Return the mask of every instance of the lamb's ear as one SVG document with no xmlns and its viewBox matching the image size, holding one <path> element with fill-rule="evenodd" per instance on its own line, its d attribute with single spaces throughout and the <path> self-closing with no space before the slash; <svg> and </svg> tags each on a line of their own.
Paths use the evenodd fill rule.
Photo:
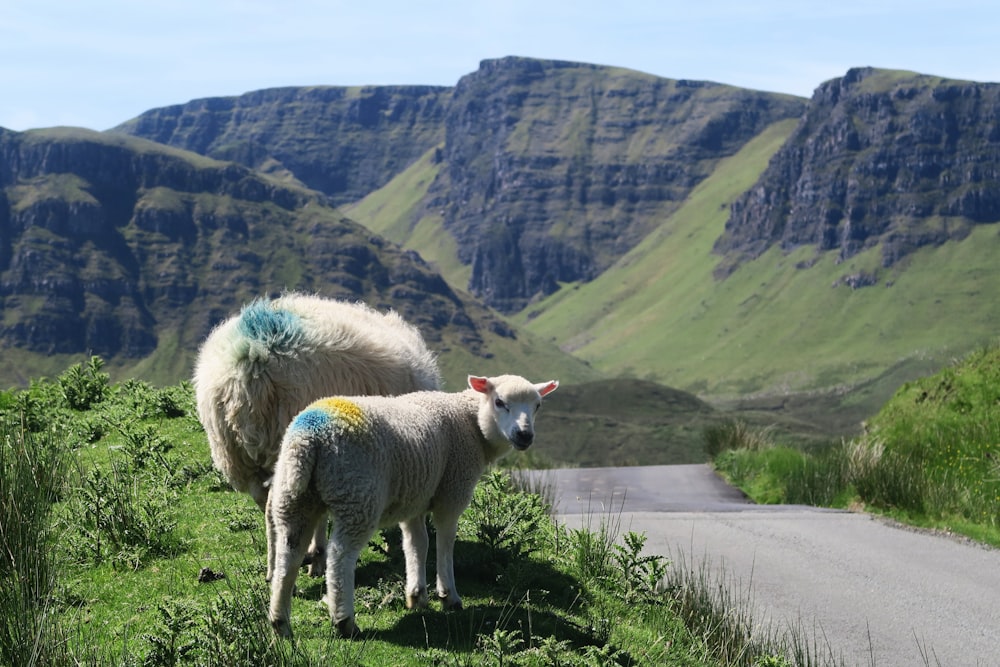
<svg viewBox="0 0 1000 667">
<path fill-rule="evenodd" d="M 468 375 L 468 386 L 479 393 L 488 394 L 490 390 L 490 383 L 487 377 Z"/>
<path fill-rule="evenodd" d="M 542 397 L 554 391 L 558 388 L 559 384 L 558 380 L 552 380 L 554 381 L 545 382 L 534 385 L 536 389 Z"/>
</svg>

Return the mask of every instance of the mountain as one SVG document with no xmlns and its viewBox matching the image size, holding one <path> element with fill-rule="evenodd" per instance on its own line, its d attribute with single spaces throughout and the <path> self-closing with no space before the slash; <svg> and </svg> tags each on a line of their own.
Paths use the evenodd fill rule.
<svg viewBox="0 0 1000 667">
<path fill-rule="evenodd" d="M 115 129 L 216 157 L 240 160 L 252 166 L 267 162 L 280 163 L 296 180 L 330 195 L 337 204 L 358 200 L 393 180 L 424 156 L 434 174 L 422 180 L 408 210 L 393 208 L 391 220 L 360 220 L 399 243 L 408 244 L 417 230 L 435 229 L 431 236 L 447 235 L 457 269 L 449 276 L 493 308 L 509 314 L 557 290 L 560 283 L 593 279 L 658 226 L 717 165 L 773 121 L 802 115 L 804 99 L 704 82 L 667 79 L 624 69 L 572 62 L 510 57 L 482 62 L 479 70 L 462 78 L 453 89 L 379 87 L 359 89 L 280 89 L 150 111 Z M 349 188 L 345 178 L 319 178 L 323 172 L 359 175 Z M 360 113 L 361 101 L 367 101 L 370 113 Z M 350 214 L 363 217 L 364 208 Z"/>
<path fill-rule="evenodd" d="M 218 161 L 138 138 L 65 128 L 24 132 L 0 131 L 0 343 L 6 351 L 0 373 L 5 384 L 22 383 L 41 372 L 53 372 L 82 355 L 99 354 L 121 369 L 142 369 L 148 379 L 176 380 L 189 374 L 194 353 L 211 327 L 255 297 L 295 289 L 394 308 L 422 330 L 456 383 L 462 372 L 500 370 L 499 358 L 521 360 L 528 355 L 538 367 L 552 366 L 566 377 L 593 378 L 596 373 L 565 355 L 518 335 L 509 325 L 467 296 L 454 290 L 416 254 L 380 238 L 327 205 L 325 195 L 294 185 L 289 185 L 235 163 Z"/>
<path fill-rule="evenodd" d="M 714 247 L 724 258 L 718 273 L 723 276 L 744 260 L 753 259 L 777 244 L 785 253 L 801 246 L 813 246 L 819 254 L 833 250 L 841 262 L 877 245 L 883 268 L 892 266 L 920 247 L 966 238 L 973 225 L 1000 222 L 1000 85 L 958 81 L 907 72 L 858 68 L 818 87 L 801 122 L 754 186 L 735 200 L 724 232 Z M 851 278 L 859 286 L 878 282 L 875 273 Z"/>
<path fill-rule="evenodd" d="M 663 224 L 595 280 L 570 285 L 519 313 L 513 320 L 545 339 L 553 340 L 608 375 L 633 375 L 722 400 L 759 402 L 780 411 L 806 395 L 838 398 L 828 412 L 852 416 L 856 424 L 885 401 L 902 382 L 927 374 L 998 335 L 1000 279 L 1000 233 L 990 203 L 999 168 L 996 84 L 975 84 L 880 70 L 856 70 L 820 86 L 802 119 L 776 123 L 716 168 Z M 857 213 L 832 225 L 834 207 Z"/>
<path fill-rule="evenodd" d="M 655 216 L 655 227 L 595 277 L 562 282 L 549 297 L 534 300 L 512 316 L 516 323 L 583 359 L 609 376 L 637 376 L 721 400 L 773 397 L 772 407 L 796 404 L 795 394 L 838 399 L 822 418 L 857 424 L 898 386 L 997 336 L 998 306 L 987 296 L 1000 289 L 998 237 L 994 207 L 998 168 L 997 84 L 967 82 L 897 71 L 860 68 L 820 85 L 800 115 L 773 122 L 722 160 L 670 210 Z M 427 153 L 419 162 L 347 211 L 350 216 L 415 249 L 437 265 L 453 284 L 464 284 L 472 275 L 458 259 L 460 250 L 444 232 L 444 209 L 436 220 L 421 216 L 420 199 L 433 190 L 449 163 Z M 508 172 L 510 181 L 531 180 L 530 172 Z"/>
<path fill-rule="evenodd" d="M 222 160 L 234 161 L 327 194 L 334 206 L 356 201 L 384 184 L 444 138 L 444 118 L 452 90 L 444 87 L 418 86 L 381 86 L 347 87 L 319 86 L 266 89 L 235 97 L 209 98 L 152 110 L 115 128 L 113 132 L 134 135 Z"/>
</svg>

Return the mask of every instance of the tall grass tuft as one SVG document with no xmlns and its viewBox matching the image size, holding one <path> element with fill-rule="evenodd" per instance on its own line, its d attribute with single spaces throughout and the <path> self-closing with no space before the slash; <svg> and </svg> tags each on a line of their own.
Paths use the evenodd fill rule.
<svg viewBox="0 0 1000 667">
<path fill-rule="evenodd" d="M 59 499 L 67 459 L 52 432 L 30 433 L 16 419 L 0 419 L 0 581 L 4 582 L 0 589 L 0 664 L 29 666 L 68 664 L 64 638 L 52 600 L 56 582 L 55 566 L 50 559 L 51 547 L 55 539 L 50 520 L 53 504 Z"/>
<path fill-rule="evenodd" d="M 745 591 L 739 582 L 731 581 L 724 569 L 715 569 L 707 559 L 696 560 L 680 553 L 674 556 L 674 565 L 669 569 L 664 582 L 665 595 L 693 634 L 703 638 L 711 659 L 716 664 L 730 666 L 763 667 L 842 667 L 845 663 L 825 638 L 820 627 L 809 631 L 796 622 L 780 627 L 758 616 L 748 583 Z"/>
<path fill-rule="evenodd" d="M 840 503 L 850 482 L 851 470 L 843 448 L 839 446 L 830 446 L 811 456 L 803 456 L 800 465 L 789 469 L 786 474 L 785 483 L 785 503 L 819 506 L 832 506 Z"/>
<path fill-rule="evenodd" d="M 728 420 L 724 422 L 706 427 L 702 433 L 705 450 L 709 457 L 713 459 L 726 451 L 742 449 L 746 450 L 757 451 L 769 448 L 773 442 L 773 428 L 767 427 L 755 427 L 742 420 Z"/>
<path fill-rule="evenodd" d="M 684 553 L 674 557 L 674 566 L 670 568 L 665 581 L 666 595 L 693 634 L 703 638 L 711 653 L 711 657 L 724 665 L 753 664 L 755 657 L 776 654 L 777 648 L 766 644 L 765 640 L 754 634 L 754 627 L 752 602 L 749 597 L 735 593 L 730 583 L 725 581 L 725 574 L 716 572 L 705 559 L 696 565 L 688 561 Z"/>
</svg>

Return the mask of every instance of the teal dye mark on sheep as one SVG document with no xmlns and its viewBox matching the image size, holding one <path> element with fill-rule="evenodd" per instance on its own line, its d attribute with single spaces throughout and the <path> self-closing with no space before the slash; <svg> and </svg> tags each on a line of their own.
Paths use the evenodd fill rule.
<svg viewBox="0 0 1000 667">
<path fill-rule="evenodd" d="M 241 312 L 237 327 L 238 333 L 248 340 L 262 345 L 267 349 L 274 352 L 283 352 L 293 350 L 300 345 L 304 333 L 301 318 L 296 314 L 274 307 L 270 301 L 258 299 L 247 305 Z"/>
<path fill-rule="evenodd" d="M 331 422 L 331 416 L 327 411 L 320 408 L 313 407 L 309 407 L 296 416 L 291 426 L 291 430 L 304 430 L 315 431 L 325 427 Z"/>
</svg>

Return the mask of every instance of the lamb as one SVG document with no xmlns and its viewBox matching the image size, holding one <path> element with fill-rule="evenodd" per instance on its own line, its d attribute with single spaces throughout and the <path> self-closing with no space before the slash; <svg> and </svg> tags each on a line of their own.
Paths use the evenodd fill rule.
<svg viewBox="0 0 1000 667">
<path fill-rule="evenodd" d="M 282 636 L 291 637 L 291 595 L 307 541 L 315 523 L 331 513 L 334 521 L 327 550 L 327 603 L 332 621 L 343 637 L 358 633 L 354 611 L 354 576 L 359 555 L 377 529 L 398 523 L 402 531 L 406 570 L 406 607 L 427 607 L 426 559 L 428 546 L 426 515 L 431 512 L 436 528 L 437 594 L 446 609 L 462 608 L 454 580 L 453 551 L 459 517 L 471 501 L 475 485 L 488 465 L 513 448 L 524 451 L 534 440 L 534 418 L 543 398 L 558 387 L 557 380 L 534 384 L 520 376 L 506 375 L 496 377 L 469 376 L 467 390 L 458 393 L 418 392 L 396 397 L 334 397 L 318 400 L 296 416 L 283 437 L 267 512 L 270 553 L 274 553 L 269 616 L 273 627 Z"/>
<path fill-rule="evenodd" d="M 198 413 L 207 434 L 214 465 L 235 489 L 249 493 L 262 511 L 266 508 L 268 489 L 283 433 L 293 416 L 316 399 L 333 394 L 369 394 L 392 395 L 440 388 L 441 380 L 435 357 L 428 349 L 418 330 L 393 311 L 383 314 L 361 303 L 350 303 L 291 292 L 275 300 L 257 299 L 243 308 L 240 314 L 223 322 L 212 331 L 200 349 L 194 376 Z M 317 524 L 311 554 L 310 575 L 321 576 L 324 564 L 325 522 Z"/>
</svg>

